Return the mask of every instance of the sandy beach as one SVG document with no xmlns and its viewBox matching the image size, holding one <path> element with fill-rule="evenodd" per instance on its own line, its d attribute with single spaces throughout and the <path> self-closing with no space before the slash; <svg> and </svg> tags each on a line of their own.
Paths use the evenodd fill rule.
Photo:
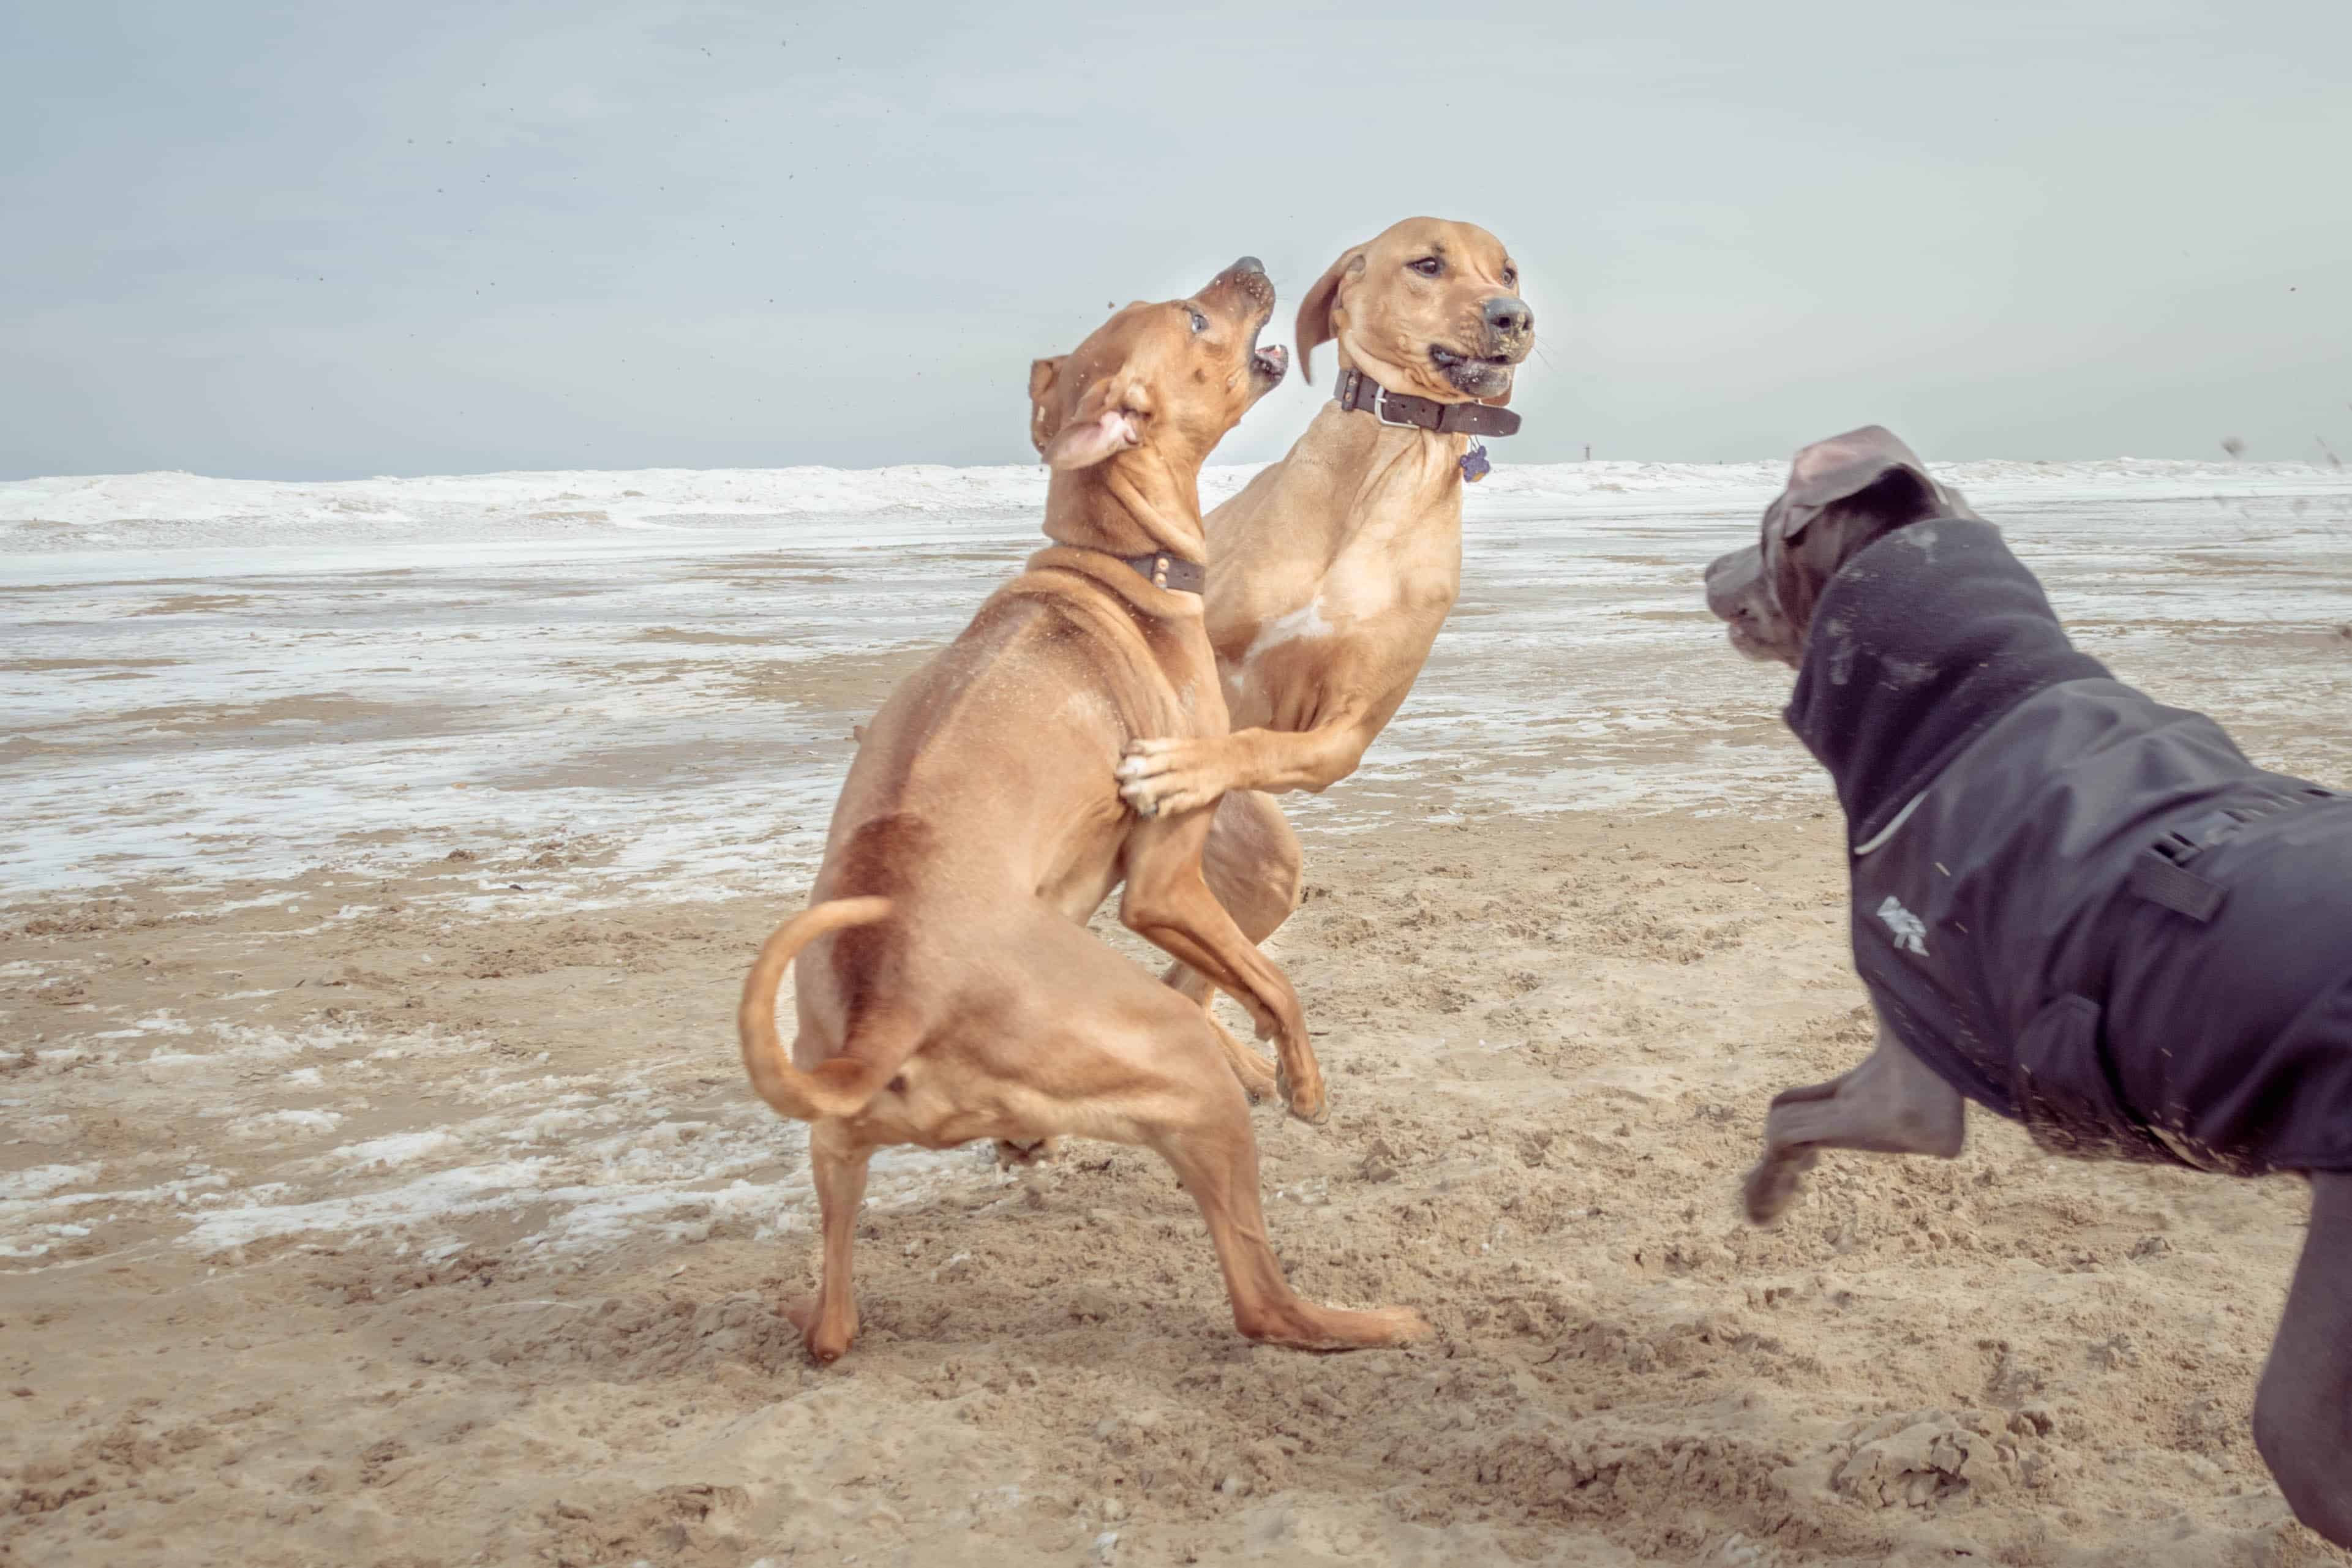
<svg viewBox="0 0 2352 1568">
<path fill-rule="evenodd" d="M 1307 849 L 1307 900 L 1271 948 L 1299 988 L 1334 1093 L 1324 1128 L 1256 1113 L 1274 1239 L 1296 1282 L 1323 1300 L 1414 1305 L 1439 1331 L 1412 1350 L 1320 1358 L 1253 1347 L 1234 1335 L 1197 1215 L 1152 1156 L 1086 1142 L 1040 1173 L 1000 1173 L 986 1148 L 881 1158 L 860 1232 L 861 1341 L 819 1372 L 775 1308 L 814 1279 L 803 1135 L 750 1096 L 731 1037 L 735 988 L 756 942 L 803 898 L 852 730 L 1033 547 L 1040 478 L 1030 469 L 582 473 L 277 486 L 160 475 L 0 483 L 0 1563 L 695 1565 L 1223 1563 L 2254 1565 L 2351 1563 L 2295 1526 L 2251 1445 L 2246 1413 L 2304 1226 L 2302 1185 L 2053 1160 L 1985 1115 L 1956 1162 L 1828 1157 L 1781 1228 L 1748 1228 L 1735 1204 L 1771 1093 L 1858 1061 L 1871 1031 L 1845 954 L 1841 823 L 1828 784 L 1779 723 L 1788 674 L 1738 661 L 1698 601 L 1698 568 L 1749 534 L 1777 465 L 1507 466 L 1470 498 L 1463 600 L 1411 702 L 1354 777 L 1294 810 Z M 2321 466 L 2119 462 L 1939 468 L 2009 534 L 2085 648 L 2162 699 L 2213 713 L 2261 764 L 2352 784 L 2352 476 Z"/>
</svg>

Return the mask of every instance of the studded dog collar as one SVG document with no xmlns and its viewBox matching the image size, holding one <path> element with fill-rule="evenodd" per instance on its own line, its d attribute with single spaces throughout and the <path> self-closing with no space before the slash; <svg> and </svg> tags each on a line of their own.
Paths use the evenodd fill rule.
<svg viewBox="0 0 2352 1568">
<path fill-rule="evenodd" d="M 1508 436 L 1521 429 L 1521 415 L 1507 409 L 1475 402 L 1447 402 L 1390 391 L 1357 369 L 1342 371 L 1334 395 L 1343 410 L 1373 413 L 1383 423 L 1421 428 L 1440 434 L 1461 434 L 1481 436 Z"/>
<path fill-rule="evenodd" d="M 1137 556 L 1117 558 L 1158 588 L 1197 595 L 1202 593 L 1205 579 L 1205 568 L 1202 563 L 1188 561 L 1164 551 Z"/>
</svg>

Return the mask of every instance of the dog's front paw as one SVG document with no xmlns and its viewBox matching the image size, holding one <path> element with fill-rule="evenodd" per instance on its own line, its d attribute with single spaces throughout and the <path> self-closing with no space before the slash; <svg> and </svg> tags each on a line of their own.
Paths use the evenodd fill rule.
<svg viewBox="0 0 2352 1568">
<path fill-rule="evenodd" d="M 1221 756 L 1214 741 L 1160 737 L 1130 741 L 1115 770 L 1121 796 L 1143 817 L 1181 813 L 1214 804 L 1227 789 Z"/>
<path fill-rule="evenodd" d="M 820 1365 L 829 1365 L 844 1354 L 854 1342 L 859 1324 L 854 1305 L 845 1303 L 830 1312 L 821 1292 L 784 1303 L 783 1314 L 802 1333 L 806 1353 Z"/>
</svg>

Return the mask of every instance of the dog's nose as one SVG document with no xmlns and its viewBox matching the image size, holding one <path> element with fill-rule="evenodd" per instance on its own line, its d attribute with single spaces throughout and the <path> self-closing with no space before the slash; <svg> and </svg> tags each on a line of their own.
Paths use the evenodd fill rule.
<svg viewBox="0 0 2352 1568">
<path fill-rule="evenodd" d="M 1262 275 L 1265 272 L 1263 264 L 1259 258 L 1246 255 L 1238 258 L 1229 270 L 1238 273 Z"/>
<path fill-rule="evenodd" d="M 1490 331 L 1499 337 L 1517 336 L 1528 332 L 1532 329 L 1532 310 L 1524 301 L 1515 297 L 1498 296 L 1487 299 L 1482 308 L 1484 319 Z"/>
</svg>

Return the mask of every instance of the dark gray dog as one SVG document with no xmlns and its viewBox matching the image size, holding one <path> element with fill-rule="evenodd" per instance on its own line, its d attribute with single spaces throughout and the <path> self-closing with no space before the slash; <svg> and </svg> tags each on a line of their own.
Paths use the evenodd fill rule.
<svg viewBox="0 0 2352 1568">
<path fill-rule="evenodd" d="M 1777 1095 L 1744 1197 L 1756 1223 L 1778 1217 L 1822 1148 L 1955 1156 L 1963 1145 L 1968 1100 L 2024 1123 L 2042 1147 L 2073 1156 L 2173 1163 L 2221 1175 L 2305 1172 L 2314 1193 L 2309 1232 L 2252 1413 L 2256 1444 L 2298 1518 L 2333 1543 L 2352 1546 L 2352 798 L 2254 768 L 2209 718 L 2156 704 L 2072 646 L 2037 582 L 1987 525 L 1886 430 L 1869 426 L 1803 449 L 1763 520 L 1760 541 L 1708 567 L 1706 598 L 1740 653 L 1799 669 L 1787 722 L 1832 775 L 1849 825 L 1853 955 L 1880 1022 L 1873 1054 L 1840 1079 Z"/>
</svg>

